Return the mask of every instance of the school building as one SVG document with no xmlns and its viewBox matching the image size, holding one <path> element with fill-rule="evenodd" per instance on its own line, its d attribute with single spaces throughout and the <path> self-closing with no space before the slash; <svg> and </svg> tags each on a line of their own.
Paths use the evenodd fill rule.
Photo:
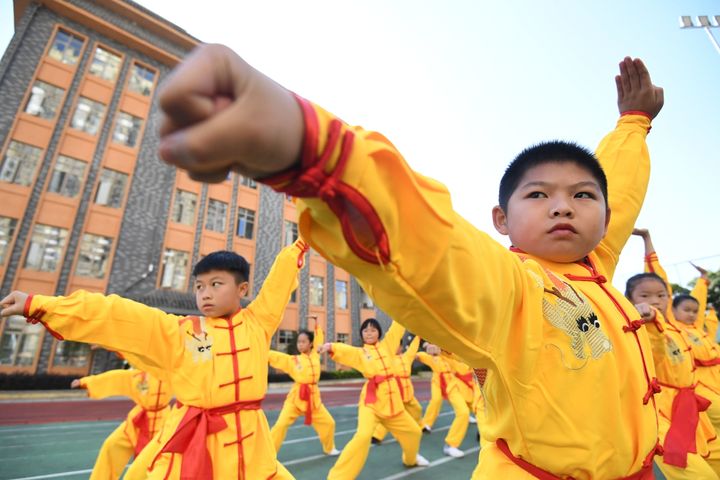
<svg viewBox="0 0 720 480">
<path fill-rule="evenodd" d="M 135 2 L 123 0 L 14 0 L 14 34 L 0 64 L 0 293 L 17 289 L 40 294 L 63 295 L 81 289 L 129 297 L 171 313 L 197 315 L 190 275 L 192 265 L 212 251 L 226 249 L 241 253 L 251 264 L 249 301 L 256 295 L 278 252 L 298 236 L 296 207 L 292 200 L 233 172 L 223 183 L 207 185 L 192 181 L 186 174 L 161 162 L 157 156 L 159 112 L 157 102 L 157 86 L 176 64 L 201 41 Z M 301 275 L 301 285 L 293 297 L 273 342 L 275 348 L 284 348 L 298 329 L 323 325 L 330 340 L 358 344 L 358 323 L 376 313 L 371 301 L 350 275 L 311 251 Z M 118 366 L 114 354 L 72 342 L 58 341 L 40 325 L 28 324 L 23 317 L 12 317 L 0 323 L 0 374 L 86 375 Z"/>
</svg>

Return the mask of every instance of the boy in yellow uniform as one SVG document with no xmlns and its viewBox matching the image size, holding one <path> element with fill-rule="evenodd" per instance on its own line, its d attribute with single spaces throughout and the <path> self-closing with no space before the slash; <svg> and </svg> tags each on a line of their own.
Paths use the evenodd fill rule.
<svg viewBox="0 0 720 480">
<path fill-rule="evenodd" d="M 289 355 L 278 351 L 270 350 L 269 357 L 269 365 L 288 374 L 295 382 L 288 394 L 278 418 L 270 432 L 276 451 L 279 451 L 289 428 L 299 416 L 304 415 L 304 424 L 313 426 L 317 433 L 325 454 L 335 456 L 340 453 L 335 447 L 334 433 L 335 429 L 335 422 L 328 410 L 322 403 L 318 384 L 321 372 L 320 357 L 314 346 L 315 342 L 321 346 L 324 342 L 323 330 L 317 327 L 314 334 L 304 330 L 299 333 L 297 339 L 297 345 L 300 355 Z"/>
<path fill-rule="evenodd" d="M 453 369 L 454 376 L 458 379 L 459 389 L 468 408 L 473 412 L 480 394 L 478 386 L 473 369 L 461 360 L 455 356 L 446 354 L 446 359 Z M 476 418 L 471 414 L 469 418 L 469 423 L 473 424 L 477 423 Z"/>
<path fill-rule="evenodd" d="M 441 354 L 441 350 L 435 345 L 429 344 L 425 347 L 427 352 L 418 352 L 417 359 L 432 369 L 433 374 L 431 384 L 431 398 L 427 406 L 421 423 L 424 432 L 430 432 L 439 413 L 444 399 L 449 402 L 454 412 L 454 419 L 446 436 L 443 454 L 456 458 L 461 458 L 465 454 L 459 449 L 466 434 L 470 415 L 469 409 L 461 392 L 460 382 L 455 376 L 454 370 L 447 357 Z"/>
<path fill-rule="evenodd" d="M 663 388 L 656 400 L 660 416 L 660 436 L 664 453 L 655 460 L 661 470 L 669 480 L 681 479 L 694 480 L 699 479 L 716 480 L 720 472 L 712 470 L 719 467 L 720 450 L 714 428 L 706 413 L 711 401 L 696 392 L 697 382 L 694 363 L 689 347 L 681 331 L 660 312 L 667 311 L 669 296 L 663 279 L 654 273 L 644 273 L 633 276 L 627 281 L 626 295 L 636 306 L 646 324 L 653 348 L 653 357 L 659 382 Z"/>
<path fill-rule="evenodd" d="M 131 354 L 133 364 L 171 385 L 180 406 L 174 409 L 166 422 L 160 440 L 162 446 L 150 467 L 148 479 L 185 479 L 234 478 L 247 480 L 292 477 L 277 461 L 267 422 L 261 404 L 267 389 L 268 356 L 270 339 L 279 324 L 292 291 L 296 288 L 298 271 L 302 267 L 306 245 L 300 240 L 280 252 L 261 290 L 247 308 L 241 309 L 240 300 L 247 292 L 249 267 L 245 259 L 232 252 L 214 252 L 202 259 L 193 269 L 197 306 L 204 316 L 181 318 L 120 297 L 78 291 L 67 297 L 31 296 L 21 292 L 14 292 L 2 300 L 2 315 L 22 314 L 32 322 L 41 322 L 55 335 L 71 340 L 98 344 L 106 348 Z"/>
<path fill-rule="evenodd" d="M 131 457 L 137 457 L 151 439 L 160 429 L 170 409 L 169 403 L 173 395 L 168 384 L 142 371 L 133 369 L 127 370 L 121 369 L 108 371 L 74 380 L 71 385 L 72 388 L 84 388 L 90 398 L 100 399 L 112 396 L 127 396 L 137 404 L 131 409 L 126 418 L 105 440 L 99 452 L 90 479 L 119 479 Z"/>
<path fill-rule="evenodd" d="M 299 226 L 311 245 L 326 258 L 356 276 L 381 309 L 415 333 L 464 359 L 472 368 L 487 368 L 491 374 L 484 386 L 486 408 L 483 432 L 490 444 L 482 450 L 474 478 L 560 478 L 589 479 L 652 478 L 652 460 L 657 444 L 657 417 L 653 396 L 658 391 L 647 333 L 633 325 L 634 306 L 610 285 L 614 270 L 640 210 L 649 181 L 649 156 L 644 142 L 652 120 L 662 108 L 663 97 L 640 60 L 623 59 L 616 82 L 621 118 L 597 150 L 598 162 L 589 151 L 564 142 L 551 142 L 526 150 L 512 164 L 501 181 L 501 204 L 492 211 L 496 229 L 510 238 L 518 253 L 509 251 L 454 212 L 446 187 L 412 171 L 392 144 L 381 134 L 348 125 L 323 109 L 287 91 L 252 68 L 225 46 L 200 46 L 168 79 L 159 100 L 166 115 L 159 152 L 163 160 L 189 171 L 196 178 L 219 181 L 231 168 L 299 198 Z"/>
<path fill-rule="evenodd" d="M 416 422 L 421 426 L 422 411 L 422 407 L 415 396 L 414 387 L 411 379 L 412 371 L 412 365 L 415 359 L 420 343 L 420 337 L 415 336 L 404 353 L 400 345 L 393 359 L 393 371 L 401 392 L 401 396 L 405 409 Z M 373 443 L 381 443 L 387 434 L 387 429 L 380 423 L 373 434 Z"/>
<path fill-rule="evenodd" d="M 393 370 L 393 353 L 397 350 L 405 330 L 401 325 L 393 322 L 385 337 L 382 339 L 382 328 L 375 318 L 365 319 L 360 328 L 360 335 L 363 340 L 363 347 L 355 347 L 341 343 L 327 343 L 320 347 L 320 353 L 330 353 L 334 361 L 358 370 L 367 380 L 362 388 L 358 404 L 358 414 L 357 431 L 345 447 L 328 475 L 328 480 L 353 480 L 359 475 L 366 461 L 371 444 L 372 437 L 377 425 L 381 424 L 391 432 L 402 448 L 402 463 L 407 466 L 427 466 L 429 462 L 418 453 L 422 433 L 419 426 L 406 410 L 398 383 Z"/>
</svg>

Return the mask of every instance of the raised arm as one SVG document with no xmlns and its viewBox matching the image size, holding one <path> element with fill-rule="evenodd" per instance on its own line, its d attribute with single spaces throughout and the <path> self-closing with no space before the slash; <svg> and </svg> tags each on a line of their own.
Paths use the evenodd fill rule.
<svg viewBox="0 0 720 480">
<path fill-rule="evenodd" d="M 119 369 L 107 371 L 96 375 L 87 376 L 80 379 L 80 387 L 86 389 L 90 398 L 96 399 L 100 399 L 112 396 L 125 396 L 130 397 L 132 393 L 132 379 L 134 375 L 138 373 L 138 370 L 128 370 Z"/>
<path fill-rule="evenodd" d="M 317 348 L 325 343 L 325 334 L 323 329 L 317 324 L 314 333 L 313 347 L 311 355 L 318 355 Z"/>
<path fill-rule="evenodd" d="M 690 294 L 699 302 L 698 313 L 695 323 L 695 327 L 705 332 L 705 313 L 707 306 L 707 301 L 709 281 L 707 271 L 694 265 L 693 266 L 700 271 L 701 275 L 697 280 Z"/>
<path fill-rule="evenodd" d="M 419 348 L 420 342 L 420 336 L 416 335 L 408 346 L 406 350 L 402 355 L 403 361 L 407 364 L 411 364 L 415 358 Z"/>
<path fill-rule="evenodd" d="M 717 344 L 718 340 L 717 338 L 718 326 L 718 318 L 717 313 L 714 307 L 710 305 L 707 312 L 705 320 L 705 325 L 709 335 Z"/>
<path fill-rule="evenodd" d="M 289 374 L 292 369 L 292 356 L 275 350 L 270 350 L 268 356 L 268 362 L 270 366 L 274 368 L 282 371 Z"/>
<path fill-rule="evenodd" d="M 2 301 L 2 315 L 21 314 L 33 323 L 41 322 L 57 339 L 96 344 L 106 349 L 128 354 L 135 366 L 161 379 L 166 379 L 168 374 L 179 361 L 184 351 L 184 339 L 179 332 L 178 317 L 115 295 L 106 296 L 79 290 L 66 297 L 59 296 L 29 295 L 22 292 L 13 292 Z"/>
<path fill-rule="evenodd" d="M 621 116 L 614 130 L 603 139 L 595 152 L 606 174 L 608 183 L 608 200 L 611 213 L 608 229 L 604 238 L 596 250 L 607 276 L 612 277 L 621 252 L 631 233 L 641 209 L 647 189 L 650 171 L 650 160 L 646 142 L 646 136 L 650 129 L 650 122 L 660 111 L 664 102 L 662 89 L 653 85 L 647 69 L 640 59 L 632 60 L 626 57 L 620 64 L 620 74 L 616 79 L 618 98 L 618 106 Z"/>
<path fill-rule="evenodd" d="M 400 345 L 403 336 L 406 330 L 403 326 L 394 321 L 390 324 L 390 327 L 381 342 L 385 345 L 388 351 L 389 352 L 394 355 Z"/>
<path fill-rule="evenodd" d="M 298 273 L 304 263 L 304 255 L 308 248 L 304 241 L 298 239 L 295 243 L 282 249 L 276 258 L 256 298 L 248 305 L 247 309 L 262 326 L 266 332 L 268 339 L 273 335 L 281 321 L 284 312 L 293 290 L 298 286 Z"/>
</svg>

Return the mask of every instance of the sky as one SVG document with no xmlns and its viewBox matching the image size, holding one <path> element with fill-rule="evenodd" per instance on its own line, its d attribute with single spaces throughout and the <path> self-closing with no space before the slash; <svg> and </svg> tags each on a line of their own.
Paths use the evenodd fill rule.
<svg viewBox="0 0 720 480">
<path fill-rule="evenodd" d="M 653 165 L 649 190 L 637 226 L 650 228 L 655 246 L 672 281 L 684 285 L 696 276 L 689 259 L 711 270 L 720 270 L 720 147 L 720 56 L 702 29 L 679 29 L 679 15 L 720 15 L 720 1 L 628 0 L 581 1 L 577 0 L 442 0 L 293 0 L 235 1 L 203 0 L 201 12 L 196 1 L 139 0 L 142 5 L 169 20 L 204 42 L 227 44 L 265 74 L 351 123 L 382 132 L 397 146 L 415 170 L 444 182 L 451 191 L 455 210 L 508 246 L 508 240 L 495 232 L 489 215 L 497 200 L 497 186 L 505 166 L 520 150 L 536 142 L 553 139 L 574 140 L 592 149 L 614 126 L 618 116 L 614 80 L 618 62 L 626 55 L 643 58 L 656 85 L 665 88 L 665 107 L 653 124 L 648 140 Z M 626 278 L 642 270 L 642 240 L 632 237 L 623 252 L 613 283 L 623 290 Z M 12 31 L 12 1 L 0 0 L 0 52 L 4 52 Z M 713 30 L 720 41 L 720 27 Z"/>
</svg>

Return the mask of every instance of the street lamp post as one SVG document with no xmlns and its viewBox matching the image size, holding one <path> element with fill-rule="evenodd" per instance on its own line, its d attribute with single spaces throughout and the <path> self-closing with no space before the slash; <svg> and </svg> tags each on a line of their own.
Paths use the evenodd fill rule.
<svg viewBox="0 0 720 480">
<path fill-rule="evenodd" d="M 720 15 L 716 15 L 712 16 L 697 16 L 696 21 L 690 16 L 681 16 L 679 20 L 681 28 L 700 28 L 704 29 L 717 52 L 720 53 L 720 45 L 712 33 L 711 28 L 720 28 Z"/>
</svg>

